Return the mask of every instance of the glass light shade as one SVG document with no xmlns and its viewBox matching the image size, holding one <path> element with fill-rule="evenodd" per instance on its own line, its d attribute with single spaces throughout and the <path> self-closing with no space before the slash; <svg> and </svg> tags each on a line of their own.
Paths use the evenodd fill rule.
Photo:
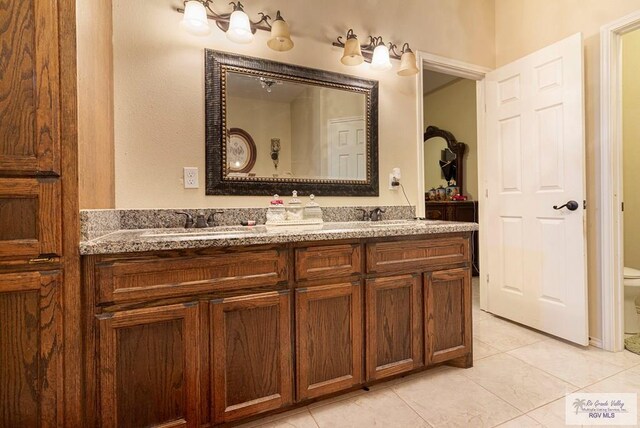
<svg viewBox="0 0 640 428">
<path fill-rule="evenodd" d="M 277 19 L 272 23 L 271 33 L 271 37 L 267 43 L 268 47 L 276 51 L 282 52 L 287 51 L 293 48 L 294 44 L 290 36 L 290 32 L 288 24 L 282 19 Z"/>
<path fill-rule="evenodd" d="M 371 69 L 378 71 L 385 71 L 391 69 L 392 65 L 390 61 L 389 50 L 387 46 L 383 44 L 377 46 L 374 50 L 372 59 L 371 64 Z"/>
<path fill-rule="evenodd" d="M 205 7 L 201 2 L 194 0 L 186 2 L 185 6 L 183 19 L 181 22 L 181 27 L 191 34 L 204 36 L 210 34 L 211 30 L 209 24 Z"/>
<path fill-rule="evenodd" d="M 361 64 L 365 61 L 362 55 L 360 44 L 357 38 L 353 37 L 354 38 L 348 38 L 345 43 L 343 55 L 341 59 L 342 64 L 349 66 L 356 66 Z"/>
<path fill-rule="evenodd" d="M 235 10 L 230 17 L 230 23 L 226 35 L 229 40 L 236 43 L 245 44 L 251 43 L 254 37 L 252 33 L 248 15 L 243 10 Z"/>
<path fill-rule="evenodd" d="M 400 76 L 409 76 L 417 74 L 419 71 L 416 64 L 416 57 L 414 53 L 410 50 L 403 52 L 401 59 L 401 62 L 399 70 L 397 74 Z"/>
</svg>

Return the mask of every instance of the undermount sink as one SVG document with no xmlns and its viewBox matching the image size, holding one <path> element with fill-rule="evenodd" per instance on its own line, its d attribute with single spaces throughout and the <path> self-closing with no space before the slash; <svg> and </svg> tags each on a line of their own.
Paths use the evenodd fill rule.
<svg viewBox="0 0 640 428">
<path fill-rule="evenodd" d="M 388 221 L 370 222 L 369 221 L 368 226 L 375 227 L 396 227 L 405 226 L 410 224 L 415 225 L 419 225 L 422 223 L 414 220 L 390 220 Z"/>
<path fill-rule="evenodd" d="M 155 231 L 143 233 L 141 237 L 147 237 L 151 238 L 155 237 L 160 238 L 178 238 L 182 237 L 195 238 L 201 238 L 226 236 L 230 236 L 238 237 L 250 235 L 257 233 L 257 230 L 251 229 L 232 229 L 220 230 L 204 229 L 198 230 L 186 229 L 182 231 L 171 230 L 173 231 Z"/>
</svg>

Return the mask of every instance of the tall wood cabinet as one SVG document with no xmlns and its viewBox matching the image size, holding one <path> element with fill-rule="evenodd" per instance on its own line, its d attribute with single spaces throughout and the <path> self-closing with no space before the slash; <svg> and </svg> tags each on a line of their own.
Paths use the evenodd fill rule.
<svg viewBox="0 0 640 428">
<path fill-rule="evenodd" d="M 68 360 L 79 348 L 79 271 L 77 207 L 77 172 L 75 41 L 75 0 L 24 0 L 0 2 L 0 334 L 0 426 L 40 427 L 71 426 L 81 422 L 79 354 Z M 65 347 L 72 350 L 65 354 Z"/>
</svg>

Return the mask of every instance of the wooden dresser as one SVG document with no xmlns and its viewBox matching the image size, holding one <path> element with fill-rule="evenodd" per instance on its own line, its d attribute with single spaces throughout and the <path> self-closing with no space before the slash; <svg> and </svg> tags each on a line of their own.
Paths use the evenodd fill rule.
<svg viewBox="0 0 640 428">
<path fill-rule="evenodd" d="M 474 222 L 478 223 L 479 218 L 477 201 L 426 201 L 425 204 L 426 207 L 425 212 L 426 219 L 431 220 L 453 221 Z M 473 246 L 472 252 L 473 260 L 473 276 L 479 276 L 479 251 L 478 234 L 476 231 L 472 240 Z"/>
</svg>

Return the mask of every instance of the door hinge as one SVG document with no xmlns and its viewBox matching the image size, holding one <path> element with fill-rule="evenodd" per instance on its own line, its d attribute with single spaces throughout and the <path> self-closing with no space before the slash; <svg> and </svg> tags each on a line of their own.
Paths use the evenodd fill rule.
<svg viewBox="0 0 640 428">
<path fill-rule="evenodd" d="M 485 198 L 488 198 L 489 194 L 489 190 L 487 189 L 485 189 Z"/>
<path fill-rule="evenodd" d="M 621 205 L 621 211 L 624 212 L 624 202 L 622 202 Z"/>
<path fill-rule="evenodd" d="M 490 280 L 490 276 L 488 273 L 486 276 L 486 280 L 487 284 L 488 284 Z"/>
<path fill-rule="evenodd" d="M 587 210 L 585 209 L 587 209 L 587 201 L 585 200 L 583 200 L 583 209 Z"/>
</svg>

